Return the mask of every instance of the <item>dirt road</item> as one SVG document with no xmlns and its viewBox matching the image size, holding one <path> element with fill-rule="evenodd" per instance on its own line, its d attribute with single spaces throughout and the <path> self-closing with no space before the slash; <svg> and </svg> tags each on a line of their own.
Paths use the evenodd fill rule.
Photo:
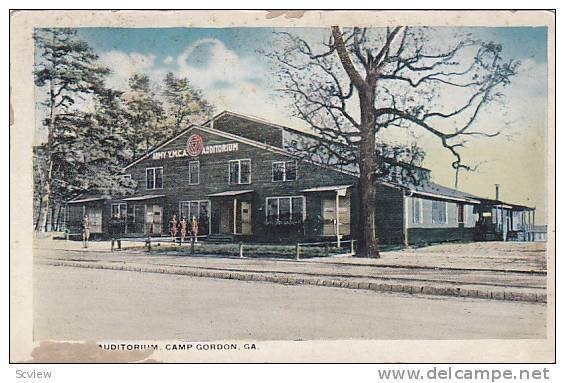
<svg viewBox="0 0 565 383">
<path fill-rule="evenodd" d="M 516 302 L 438 297 L 419 297 L 400 294 L 311 286 L 287 286 L 268 283 L 235 281 L 172 275 L 60 267 L 38 264 L 34 268 L 34 332 L 36 339 L 79 340 L 178 339 L 196 341 L 227 339 L 285 340 L 316 339 L 446 339 L 543 338 L 546 331 L 546 305 Z"/>
</svg>

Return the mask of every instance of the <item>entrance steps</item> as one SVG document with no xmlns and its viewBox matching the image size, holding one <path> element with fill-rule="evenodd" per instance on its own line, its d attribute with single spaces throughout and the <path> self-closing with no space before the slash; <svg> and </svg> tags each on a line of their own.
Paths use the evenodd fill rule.
<svg viewBox="0 0 565 383">
<path fill-rule="evenodd" d="M 230 234 L 210 234 L 208 237 L 208 242 L 215 243 L 234 243 L 235 241 L 235 236 Z"/>
</svg>

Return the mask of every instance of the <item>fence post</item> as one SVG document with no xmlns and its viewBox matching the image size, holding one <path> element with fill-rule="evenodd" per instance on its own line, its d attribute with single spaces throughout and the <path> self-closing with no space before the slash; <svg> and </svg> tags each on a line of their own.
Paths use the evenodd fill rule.
<svg viewBox="0 0 565 383">
<path fill-rule="evenodd" d="M 351 254 L 353 255 L 355 254 L 354 241 L 355 240 L 351 239 L 350 248 L 351 246 Z"/>
<path fill-rule="evenodd" d="M 296 260 L 300 260 L 300 244 L 298 241 L 296 244 L 295 252 L 295 256 Z"/>
<path fill-rule="evenodd" d="M 244 257 L 243 254 L 243 242 L 239 242 L 239 258 L 243 258 Z"/>
<path fill-rule="evenodd" d="M 147 251 L 150 252 L 151 250 L 151 240 L 149 236 L 146 239 L 146 243 Z"/>
<path fill-rule="evenodd" d="M 193 255 L 194 255 L 194 247 L 195 241 L 194 236 L 191 236 L 191 243 L 190 254 Z"/>
</svg>

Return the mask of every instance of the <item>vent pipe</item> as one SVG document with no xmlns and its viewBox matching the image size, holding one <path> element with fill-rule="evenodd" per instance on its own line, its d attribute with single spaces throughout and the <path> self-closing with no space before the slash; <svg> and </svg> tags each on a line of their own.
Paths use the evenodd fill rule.
<svg viewBox="0 0 565 383">
<path fill-rule="evenodd" d="M 495 184 L 495 199 L 498 200 L 500 199 L 500 186 L 499 184 Z"/>
</svg>

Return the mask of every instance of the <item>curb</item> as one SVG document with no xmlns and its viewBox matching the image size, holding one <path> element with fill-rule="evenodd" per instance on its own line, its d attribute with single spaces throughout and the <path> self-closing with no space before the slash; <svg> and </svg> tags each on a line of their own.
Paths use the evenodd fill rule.
<svg viewBox="0 0 565 383">
<path fill-rule="evenodd" d="M 547 293 L 522 292 L 516 291 L 484 290 L 453 287 L 447 287 L 423 285 L 422 286 L 379 282 L 369 282 L 347 281 L 331 279 L 322 279 L 314 277 L 306 276 L 266 275 L 254 273 L 232 272 L 204 270 L 177 269 L 158 267 L 135 266 L 123 264 L 98 264 L 62 261 L 47 262 L 48 265 L 95 269 L 105 269 L 109 270 L 154 273 L 223 279 L 266 282 L 291 285 L 309 285 L 344 288 L 375 291 L 423 295 L 460 297 L 512 301 L 547 303 Z"/>
</svg>

